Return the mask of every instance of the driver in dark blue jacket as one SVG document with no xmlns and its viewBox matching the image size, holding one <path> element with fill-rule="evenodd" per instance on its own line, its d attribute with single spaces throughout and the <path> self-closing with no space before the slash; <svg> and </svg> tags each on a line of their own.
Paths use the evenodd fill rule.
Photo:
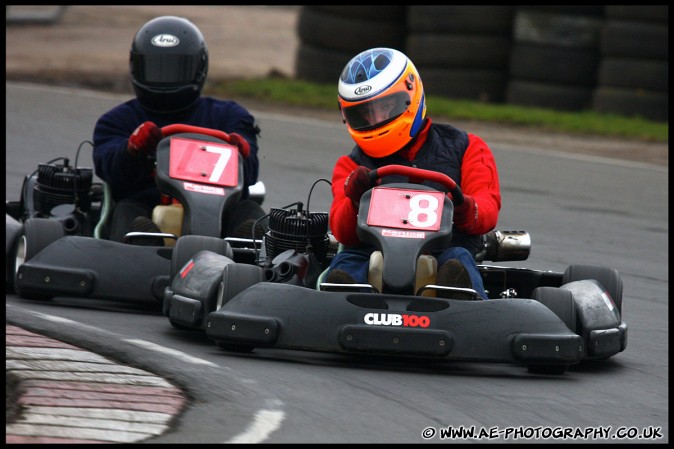
<svg viewBox="0 0 674 449">
<path fill-rule="evenodd" d="M 109 185 L 115 204 L 109 234 L 110 240 L 121 241 L 128 231 L 159 231 L 150 218 L 154 207 L 160 203 L 160 193 L 155 183 L 153 155 L 162 136 L 160 127 L 178 123 L 222 130 L 230 135 L 231 143 L 240 148 L 242 154 L 250 154 L 244 160 L 244 187 L 242 199 L 236 206 L 240 212 L 230 215 L 238 217 L 240 223 L 226 223 L 225 235 L 236 235 L 238 230 L 251 225 L 243 221 L 253 221 L 265 215 L 258 203 L 247 198 L 249 186 L 257 183 L 259 168 L 257 137 L 259 130 L 252 115 L 238 103 L 200 96 L 208 70 L 208 51 L 203 35 L 195 25 L 186 19 L 172 16 L 162 16 L 151 20 L 141 27 L 133 39 L 130 54 L 130 71 L 136 98 L 115 107 L 100 117 L 95 126 L 93 138 L 93 158 L 96 174 Z"/>
</svg>

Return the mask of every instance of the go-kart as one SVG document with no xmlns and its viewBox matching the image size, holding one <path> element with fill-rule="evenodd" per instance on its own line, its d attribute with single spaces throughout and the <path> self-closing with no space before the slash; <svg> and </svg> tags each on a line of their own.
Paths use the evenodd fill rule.
<svg viewBox="0 0 674 449">
<path fill-rule="evenodd" d="M 483 237 L 483 250 L 475 257 L 489 298 L 484 301 L 471 289 L 436 284 L 437 264 L 431 250 L 446 247 L 452 238 L 453 201 L 459 204 L 464 199 L 459 186 L 450 178 L 440 173 L 401 166 L 386 166 L 369 172 L 373 180 L 396 176 L 408 181 L 376 184 L 361 197 L 356 231 L 360 239 L 376 248 L 370 259 L 368 284 L 332 284 L 322 281 L 331 257 L 340 249 L 327 230 L 327 214 L 312 214 L 300 208 L 294 210 L 274 209 L 257 264 L 242 264 L 206 248 L 191 248 L 190 235 L 177 239 L 176 250 L 187 263 L 171 268 L 176 274 L 164 295 L 163 312 L 173 327 L 204 331 L 207 337 L 226 350 L 244 352 L 263 347 L 343 353 L 356 353 L 521 364 L 535 372 L 558 373 L 585 359 L 606 359 L 627 348 L 627 326 L 622 320 L 622 280 L 615 269 L 589 265 L 570 265 L 564 273 L 484 264 L 485 259 L 493 262 L 527 260 L 530 250 L 529 234 L 523 231 L 493 231 Z M 433 188 L 422 181 L 433 181 Z"/>
<path fill-rule="evenodd" d="M 47 298 L 60 295 L 134 301 L 140 299 L 160 300 L 172 274 L 170 270 L 175 240 L 182 235 L 198 236 L 210 248 L 244 262 L 251 257 L 246 247 L 240 251 L 234 250 L 238 245 L 224 243 L 229 231 L 226 222 L 258 219 L 264 215 L 260 206 L 264 200 L 265 188 L 261 181 L 249 188 L 249 197 L 242 208 L 240 201 L 243 190 L 243 159 L 248 155 L 240 155 L 236 146 L 228 144 L 229 136 L 220 130 L 179 124 L 162 127 L 163 138 L 158 145 L 155 157 L 156 183 L 166 202 L 156 207 L 152 218 L 161 232 L 129 232 L 122 242 L 108 240 L 108 230 L 114 203 L 106 184 L 93 182 L 93 169 L 72 166 L 65 157 L 40 165 L 36 171 L 25 178 L 20 201 L 7 201 L 6 226 L 7 290 L 14 289 L 20 296 Z M 259 233 L 261 222 L 252 227 Z"/>
</svg>

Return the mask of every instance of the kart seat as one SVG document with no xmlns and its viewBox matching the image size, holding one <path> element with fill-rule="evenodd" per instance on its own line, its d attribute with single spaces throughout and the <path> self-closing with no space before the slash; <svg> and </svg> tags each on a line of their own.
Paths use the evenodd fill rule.
<svg viewBox="0 0 674 449">
<path fill-rule="evenodd" d="M 108 227 L 111 214 L 114 207 L 114 202 L 109 184 L 104 181 L 100 181 L 103 187 L 103 193 L 102 208 L 99 220 L 97 224 L 94 229 L 94 238 L 99 239 L 103 238 L 104 229 Z"/>
<path fill-rule="evenodd" d="M 423 287 L 435 284 L 437 275 L 437 260 L 434 256 L 423 254 L 417 260 L 414 292 L 418 292 Z M 383 254 L 379 251 L 374 251 L 370 257 L 368 272 L 368 283 L 374 287 L 381 293 L 383 285 Z M 435 297 L 435 290 L 429 289 L 422 292 L 421 296 Z"/>
</svg>

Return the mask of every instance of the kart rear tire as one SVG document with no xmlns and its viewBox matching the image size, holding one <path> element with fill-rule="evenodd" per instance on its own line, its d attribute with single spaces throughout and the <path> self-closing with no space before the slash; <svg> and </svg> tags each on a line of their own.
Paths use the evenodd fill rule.
<svg viewBox="0 0 674 449">
<path fill-rule="evenodd" d="M 255 284 L 266 280 L 264 268 L 255 265 L 234 263 L 226 266 L 223 271 L 222 280 L 218 294 L 218 299 L 216 307 L 216 311 L 218 310 L 232 298 L 242 291 Z M 216 345 L 222 349 L 232 352 L 245 353 L 252 352 L 255 348 L 253 344 L 224 342 L 215 340 Z"/>
<path fill-rule="evenodd" d="M 173 249 L 171 263 L 170 282 L 174 277 L 194 255 L 203 250 L 207 250 L 233 259 L 234 255 L 231 247 L 228 242 L 223 239 L 208 236 L 186 235 L 178 238 Z"/>
<path fill-rule="evenodd" d="M 21 232 L 13 246 L 12 254 L 8 261 L 11 265 L 11 270 L 13 274 L 12 279 L 15 291 L 17 270 L 20 265 L 28 261 L 52 243 L 65 236 L 65 231 L 61 223 L 57 221 L 43 218 L 30 218 L 24 222 Z M 53 297 L 49 295 L 23 294 L 17 291 L 20 297 L 24 298 L 43 299 L 49 299 Z"/>
<path fill-rule="evenodd" d="M 532 293 L 532 298 L 544 305 L 559 317 L 569 330 L 577 334 L 577 315 L 576 306 L 572 292 L 554 287 L 537 287 Z"/>
<path fill-rule="evenodd" d="M 621 277 L 617 270 L 608 267 L 589 265 L 575 264 L 569 266 L 563 274 L 562 284 L 580 280 L 593 279 L 599 282 L 612 298 L 614 303 L 622 317 L 622 307 L 623 285 Z"/>
</svg>

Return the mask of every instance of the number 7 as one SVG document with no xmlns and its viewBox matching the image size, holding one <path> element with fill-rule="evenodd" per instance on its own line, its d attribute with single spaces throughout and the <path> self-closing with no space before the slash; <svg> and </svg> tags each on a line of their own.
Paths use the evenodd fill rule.
<svg viewBox="0 0 674 449">
<path fill-rule="evenodd" d="M 229 148 L 206 145 L 205 149 L 209 152 L 214 153 L 220 154 L 220 155 L 209 178 L 209 181 L 216 183 L 218 182 L 224 171 L 230 158 L 231 158 L 232 150 Z"/>
</svg>

